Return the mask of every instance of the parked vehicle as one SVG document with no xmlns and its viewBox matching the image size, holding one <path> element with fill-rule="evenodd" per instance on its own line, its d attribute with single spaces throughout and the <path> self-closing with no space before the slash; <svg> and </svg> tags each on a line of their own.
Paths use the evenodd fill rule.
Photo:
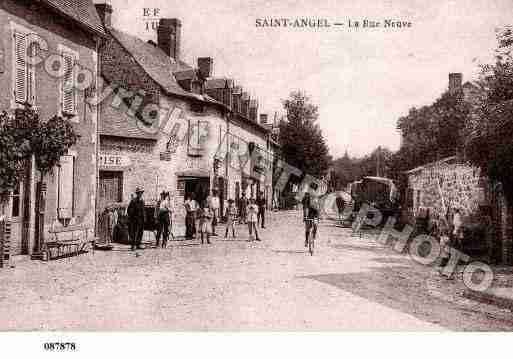
<svg viewBox="0 0 513 359">
<path fill-rule="evenodd" d="M 383 218 L 382 224 L 389 216 L 395 216 L 399 214 L 398 192 L 396 186 L 392 180 L 387 178 L 367 176 L 360 181 L 353 182 L 350 187 L 352 196 L 355 203 L 354 208 L 355 212 L 359 211 L 361 205 L 365 203 L 379 210 Z"/>
</svg>

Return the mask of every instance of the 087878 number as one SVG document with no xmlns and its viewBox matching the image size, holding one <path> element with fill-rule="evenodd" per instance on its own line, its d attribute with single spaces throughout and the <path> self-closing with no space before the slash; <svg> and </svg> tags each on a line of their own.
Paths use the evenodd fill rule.
<svg viewBox="0 0 513 359">
<path fill-rule="evenodd" d="M 48 342 L 43 345 L 44 350 L 49 351 L 75 351 L 76 349 L 76 344 L 72 342 L 66 342 L 68 343 L 60 342 Z"/>
</svg>

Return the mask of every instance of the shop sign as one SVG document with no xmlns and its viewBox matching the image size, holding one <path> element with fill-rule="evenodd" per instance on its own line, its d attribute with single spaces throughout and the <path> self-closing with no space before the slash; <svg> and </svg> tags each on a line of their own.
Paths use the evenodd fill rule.
<svg viewBox="0 0 513 359">
<path fill-rule="evenodd" d="M 104 168 L 117 168 L 126 167 L 130 165 L 131 161 L 129 157 L 125 155 L 107 154 L 100 154 L 99 163 L 100 166 Z"/>
</svg>

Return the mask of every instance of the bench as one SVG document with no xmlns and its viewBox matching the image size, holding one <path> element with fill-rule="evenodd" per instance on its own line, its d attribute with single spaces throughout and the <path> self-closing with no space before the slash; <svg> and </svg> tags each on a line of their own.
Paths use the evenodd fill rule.
<svg viewBox="0 0 513 359">
<path fill-rule="evenodd" d="M 47 261 L 51 258 L 51 249 L 57 249 L 57 257 L 61 257 L 63 255 L 69 256 L 73 254 L 77 255 L 84 251 L 90 243 L 93 255 L 95 250 L 96 240 L 95 236 L 89 236 L 89 227 L 80 226 L 72 226 L 55 229 L 51 229 L 49 232 L 53 238 L 45 242 L 43 251 L 46 255 L 45 257 Z"/>
</svg>

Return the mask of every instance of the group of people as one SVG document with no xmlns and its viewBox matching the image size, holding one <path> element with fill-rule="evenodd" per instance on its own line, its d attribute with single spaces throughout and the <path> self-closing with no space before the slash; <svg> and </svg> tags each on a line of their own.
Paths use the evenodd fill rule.
<svg viewBox="0 0 513 359">
<path fill-rule="evenodd" d="M 184 205 L 186 213 L 185 221 L 186 227 L 186 232 L 185 237 L 191 239 L 196 238 L 199 231 L 199 236 L 203 245 L 206 240 L 206 244 L 210 244 L 210 236 L 217 236 L 216 229 L 221 216 L 219 198 L 215 189 L 200 205 L 196 200 L 195 194 L 191 193 L 187 195 Z M 226 222 L 225 239 L 231 232 L 233 239 L 237 236 L 235 230 L 236 224 L 247 224 L 250 238 L 252 237 L 254 231 L 255 240 L 260 241 L 257 227 L 259 223 L 264 230 L 265 226 L 265 212 L 266 202 L 262 191 L 256 199 L 247 199 L 245 193 L 243 193 L 236 207 L 234 199 L 229 199 L 224 215 Z"/>
<path fill-rule="evenodd" d="M 137 186 L 135 194 L 130 201 L 127 209 L 128 225 L 128 229 L 131 245 L 131 250 L 140 249 L 145 226 L 149 219 L 145 210 L 145 204 L 142 197 L 144 192 L 144 190 Z M 154 224 L 156 224 L 156 246 L 159 247 L 166 248 L 170 235 L 173 236 L 171 229 L 172 219 L 172 213 L 169 192 L 162 192 L 155 208 L 154 215 Z"/>
<path fill-rule="evenodd" d="M 185 199 L 184 206 L 186 214 L 185 219 L 185 238 L 190 239 L 200 238 L 202 244 L 211 244 L 211 236 L 217 236 L 216 229 L 221 219 L 220 206 L 220 201 L 216 190 L 213 190 L 209 196 L 201 203 L 197 203 L 195 193 L 188 194 Z M 265 212 L 266 202 L 262 191 L 256 199 L 247 199 L 243 192 L 237 207 L 233 199 L 228 200 L 224 215 L 226 222 L 225 239 L 231 234 L 232 238 L 236 238 L 236 224 L 247 224 L 250 238 L 254 237 L 256 241 L 260 241 L 258 226 L 265 229 Z M 138 187 L 127 208 L 128 228 L 132 250 L 141 249 L 141 243 L 146 223 L 151 219 L 147 218 L 143 196 L 144 190 Z M 162 192 L 156 205 L 153 218 L 156 232 L 156 246 L 166 248 L 170 236 L 173 237 L 172 230 L 172 219 L 173 215 L 169 192 Z"/>
</svg>

